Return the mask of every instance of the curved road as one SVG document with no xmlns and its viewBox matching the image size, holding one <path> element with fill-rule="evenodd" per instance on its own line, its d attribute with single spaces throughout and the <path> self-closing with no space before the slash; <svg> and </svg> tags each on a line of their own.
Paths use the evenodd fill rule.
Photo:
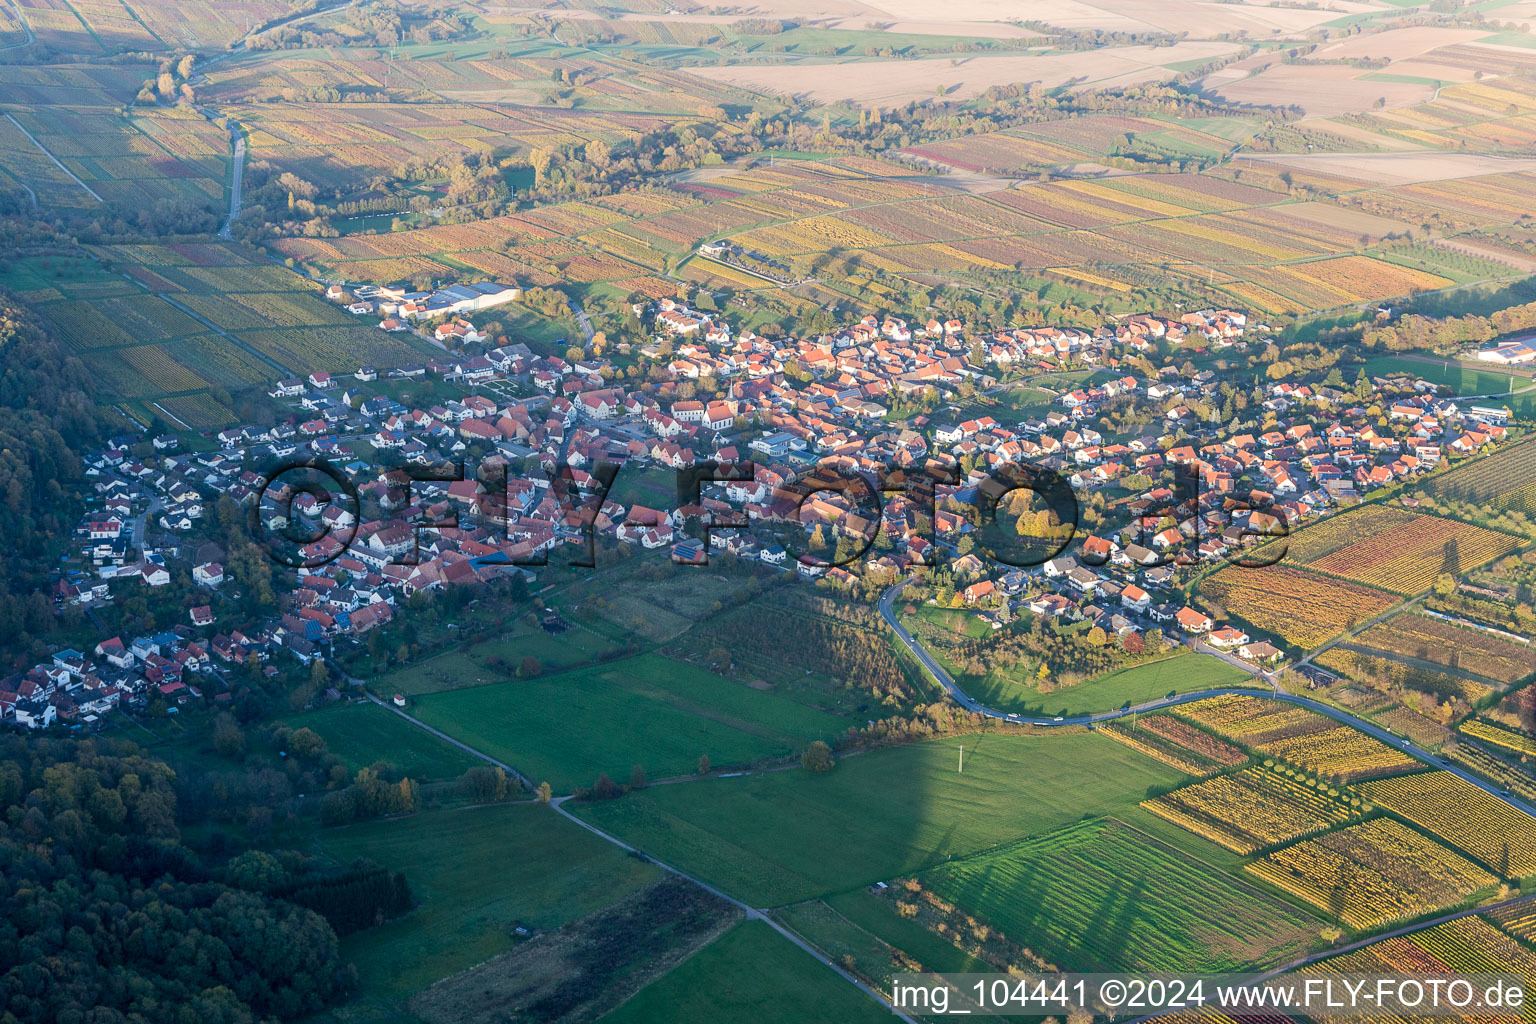
<svg viewBox="0 0 1536 1024">
<path fill-rule="evenodd" d="M 949 673 L 929 654 L 901 624 L 894 612 L 894 603 L 901 590 L 914 580 L 912 576 L 885 590 L 879 602 L 880 613 L 900 641 L 960 706 L 971 712 L 1006 721 L 1044 726 L 1063 725 L 1094 725 L 1216 696 L 1233 695 L 1255 695 L 1252 688 L 1223 687 L 1194 691 L 1105 712 L 1061 718 L 1010 714 L 982 704 L 964 692 Z M 1375 724 L 1336 707 L 1277 689 L 1273 694 L 1265 697 L 1304 707 L 1339 721 L 1403 751 L 1435 767 L 1450 772 L 1499 800 L 1536 817 L 1536 807 L 1501 790 L 1477 776 L 1453 764 L 1443 764 L 1437 756 Z"/>
</svg>

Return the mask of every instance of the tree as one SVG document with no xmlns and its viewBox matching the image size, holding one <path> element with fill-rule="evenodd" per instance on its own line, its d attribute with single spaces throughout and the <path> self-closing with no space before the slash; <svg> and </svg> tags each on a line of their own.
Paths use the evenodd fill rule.
<svg viewBox="0 0 1536 1024">
<path fill-rule="evenodd" d="M 546 781 L 542 781 L 537 788 L 537 797 L 539 802 L 546 804 L 550 802 L 552 795 L 552 790 L 550 784 Z"/>
<path fill-rule="evenodd" d="M 289 734 L 287 747 L 290 753 L 296 757 L 306 760 L 317 757 L 327 749 L 323 739 L 316 733 L 308 727 L 302 727 Z"/>
<path fill-rule="evenodd" d="M 816 740 L 809 745 L 802 755 L 801 764 L 806 770 L 816 773 L 824 773 L 830 771 L 835 763 L 830 747 L 824 741 Z"/>
<path fill-rule="evenodd" d="M 697 773 L 701 775 L 708 774 L 711 768 L 711 763 L 707 754 L 700 756 L 697 765 Z"/>
<path fill-rule="evenodd" d="M 537 657 L 527 656 L 520 661 L 516 674 L 518 678 L 525 679 L 538 677 L 542 672 L 542 664 Z"/>
<path fill-rule="evenodd" d="M 630 778 L 630 786 L 631 790 L 637 790 L 645 788 L 647 784 L 647 776 L 643 766 L 638 764 L 632 767 Z"/>
<path fill-rule="evenodd" d="M 605 773 L 601 773 L 592 788 L 591 795 L 593 799 L 602 800 L 610 800 L 622 795 L 622 789 Z"/>
</svg>

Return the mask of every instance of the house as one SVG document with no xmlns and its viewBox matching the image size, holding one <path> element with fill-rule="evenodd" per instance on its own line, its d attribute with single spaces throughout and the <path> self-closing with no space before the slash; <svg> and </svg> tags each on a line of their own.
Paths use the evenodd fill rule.
<svg viewBox="0 0 1536 1024">
<path fill-rule="evenodd" d="M 193 580 L 200 585 L 211 587 L 218 587 L 224 580 L 224 571 L 221 563 L 209 562 L 195 566 L 193 570 Z"/>
<path fill-rule="evenodd" d="M 1189 607 L 1185 607 L 1178 610 L 1174 617 L 1175 621 L 1181 628 L 1190 633 L 1197 634 L 1205 633 L 1211 629 L 1214 623 L 1210 617 Z"/>
<path fill-rule="evenodd" d="M 1267 642 L 1260 641 L 1247 643 L 1239 647 L 1237 652 L 1240 657 L 1246 660 L 1258 663 L 1272 662 L 1282 657 L 1284 653 Z"/>
<path fill-rule="evenodd" d="M 196 606 L 191 608 L 189 614 L 191 622 L 195 626 L 202 627 L 212 625 L 216 619 L 209 606 Z"/>
<path fill-rule="evenodd" d="M 992 580 L 982 580 L 966 587 L 961 593 L 962 599 L 970 606 L 992 598 L 996 596 L 996 588 Z"/>
<path fill-rule="evenodd" d="M 1226 649 L 1242 646 L 1250 642 L 1250 637 L 1245 633 L 1233 627 L 1225 627 L 1211 632 L 1207 642 L 1214 647 Z"/>
<path fill-rule="evenodd" d="M 1151 597 L 1149 593 L 1133 583 L 1125 587 L 1121 594 L 1121 606 L 1140 612 L 1145 611 L 1150 605 Z"/>
</svg>

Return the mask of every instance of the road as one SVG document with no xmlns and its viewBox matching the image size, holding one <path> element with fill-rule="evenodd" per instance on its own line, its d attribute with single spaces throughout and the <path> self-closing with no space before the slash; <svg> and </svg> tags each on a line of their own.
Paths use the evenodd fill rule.
<svg viewBox="0 0 1536 1024">
<path fill-rule="evenodd" d="M 571 306 L 577 321 L 584 334 L 586 341 L 590 342 L 594 336 L 595 332 L 591 324 L 590 318 L 581 305 L 573 302 Z"/>
<path fill-rule="evenodd" d="M 232 225 L 240 215 L 242 203 L 243 169 L 246 147 L 246 142 L 237 123 L 230 119 L 228 124 L 232 139 L 232 174 L 228 218 L 219 231 L 219 236 L 227 239 L 231 237 Z"/>
<path fill-rule="evenodd" d="M 1091 726 L 1157 710 L 1161 710 L 1210 697 L 1230 695 L 1255 695 L 1252 688 L 1224 687 L 1194 691 L 1105 712 L 1058 718 L 1046 716 L 1012 715 L 984 705 L 969 696 L 900 623 L 894 612 L 894 603 L 901 590 L 914 580 L 910 577 L 885 590 L 879 602 L 880 614 L 900 641 L 963 709 L 992 718 L 1042 726 L 1065 725 Z M 1352 727 L 1436 767 L 1451 773 L 1497 799 L 1536 817 L 1536 807 L 1512 795 L 1506 795 L 1494 785 L 1453 764 L 1442 764 L 1437 756 L 1377 725 L 1334 706 L 1276 689 L 1270 698 L 1304 707 Z"/>
<path fill-rule="evenodd" d="M 365 689 L 363 691 L 369 701 L 394 713 L 402 718 L 454 747 L 504 770 L 508 774 L 516 779 L 530 792 L 536 790 L 536 784 L 510 765 L 451 736 L 419 720 L 391 702 L 384 700 Z M 343 673 L 343 677 L 349 683 L 360 688 L 366 686 L 364 681 Z"/>
<path fill-rule="evenodd" d="M 34 42 L 35 37 L 20 5 L 16 0 L 4 0 L 15 11 L 17 19 L 25 34 L 25 39 L 21 42 L 0 47 L 0 52 L 29 46 Z"/>
</svg>

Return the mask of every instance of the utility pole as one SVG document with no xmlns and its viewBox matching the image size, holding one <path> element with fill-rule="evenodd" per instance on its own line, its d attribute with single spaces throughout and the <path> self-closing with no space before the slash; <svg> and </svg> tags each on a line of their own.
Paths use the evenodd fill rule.
<svg viewBox="0 0 1536 1024">
<path fill-rule="evenodd" d="M 957 769 L 957 774 L 963 773 L 963 742 L 959 747 L 959 761 Z"/>
</svg>

